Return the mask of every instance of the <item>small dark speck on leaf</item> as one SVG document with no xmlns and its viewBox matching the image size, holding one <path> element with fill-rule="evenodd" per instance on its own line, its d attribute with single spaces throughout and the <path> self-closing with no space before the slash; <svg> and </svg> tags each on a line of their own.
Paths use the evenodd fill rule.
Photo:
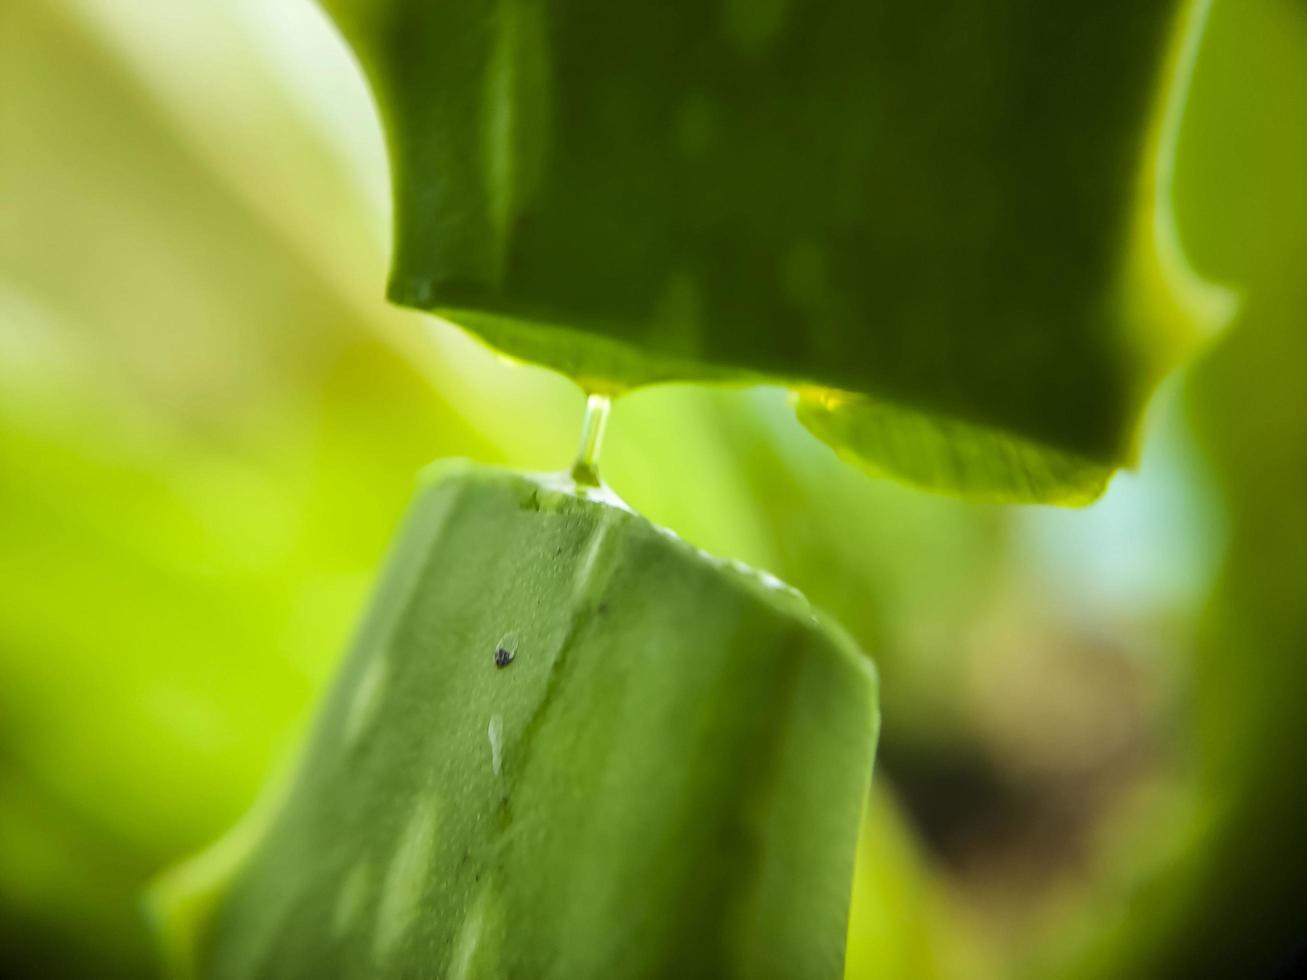
<svg viewBox="0 0 1307 980">
<path fill-rule="evenodd" d="M 496 649 L 494 656 L 494 662 L 496 667 L 500 669 L 508 666 L 515 658 L 515 654 L 504 647 L 501 646 Z"/>
</svg>

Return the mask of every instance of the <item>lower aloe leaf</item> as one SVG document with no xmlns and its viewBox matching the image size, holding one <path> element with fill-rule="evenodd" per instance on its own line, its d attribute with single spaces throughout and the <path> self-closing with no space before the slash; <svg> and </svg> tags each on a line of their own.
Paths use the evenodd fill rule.
<svg viewBox="0 0 1307 980">
<path fill-rule="evenodd" d="M 192 934 L 190 968 L 204 978 L 448 977 L 453 978 L 837 978 L 841 973 L 856 835 L 869 781 L 877 720 L 872 666 L 839 630 L 819 622 L 801 595 L 755 572 L 709 557 L 612 502 L 518 474 L 444 465 L 419 495 L 363 629 L 330 694 L 286 797 L 233 867 L 217 899 L 187 902 L 183 874 L 169 899 Z"/>
</svg>

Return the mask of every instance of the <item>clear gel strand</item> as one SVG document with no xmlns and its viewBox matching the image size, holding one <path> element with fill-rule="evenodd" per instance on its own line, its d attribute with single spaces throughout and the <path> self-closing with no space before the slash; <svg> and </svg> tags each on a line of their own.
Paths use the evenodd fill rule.
<svg viewBox="0 0 1307 980">
<path fill-rule="evenodd" d="M 610 400 L 607 396 L 591 394 L 587 399 L 578 454 L 571 472 L 572 479 L 578 484 L 597 488 L 601 486 L 598 468 L 598 463 L 611 404 Z"/>
</svg>

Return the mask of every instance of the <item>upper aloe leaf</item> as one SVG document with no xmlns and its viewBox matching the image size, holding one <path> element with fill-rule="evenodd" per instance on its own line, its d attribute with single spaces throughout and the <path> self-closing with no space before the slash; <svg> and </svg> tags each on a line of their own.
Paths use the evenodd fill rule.
<svg viewBox="0 0 1307 980">
<path fill-rule="evenodd" d="M 1209 0 L 1128 0 L 1067 4 L 999 0 L 945 4 L 874 0 L 444 0 L 324 0 L 365 67 L 384 116 L 394 180 L 396 238 L 389 295 L 399 303 L 438 312 L 508 353 L 567 371 L 592 390 L 611 390 L 671 379 L 771 380 L 802 389 L 801 418 L 845 455 L 923 486 L 993 499 L 1076 501 L 1095 497 L 1114 467 L 1130 460 L 1135 420 L 1154 382 L 1222 303 L 1186 270 L 1169 217 L 1169 164 L 1189 69 Z"/>
</svg>

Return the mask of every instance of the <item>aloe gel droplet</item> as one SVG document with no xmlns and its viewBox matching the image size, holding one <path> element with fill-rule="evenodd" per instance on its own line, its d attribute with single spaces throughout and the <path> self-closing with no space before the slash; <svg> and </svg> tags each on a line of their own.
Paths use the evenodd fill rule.
<svg viewBox="0 0 1307 980">
<path fill-rule="evenodd" d="M 612 401 L 606 396 L 591 393 L 587 399 L 578 454 L 571 472 L 572 478 L 578 485 L 599 488 L 601 484 L 598 468 L 600 454 Z"/>
</svg>

